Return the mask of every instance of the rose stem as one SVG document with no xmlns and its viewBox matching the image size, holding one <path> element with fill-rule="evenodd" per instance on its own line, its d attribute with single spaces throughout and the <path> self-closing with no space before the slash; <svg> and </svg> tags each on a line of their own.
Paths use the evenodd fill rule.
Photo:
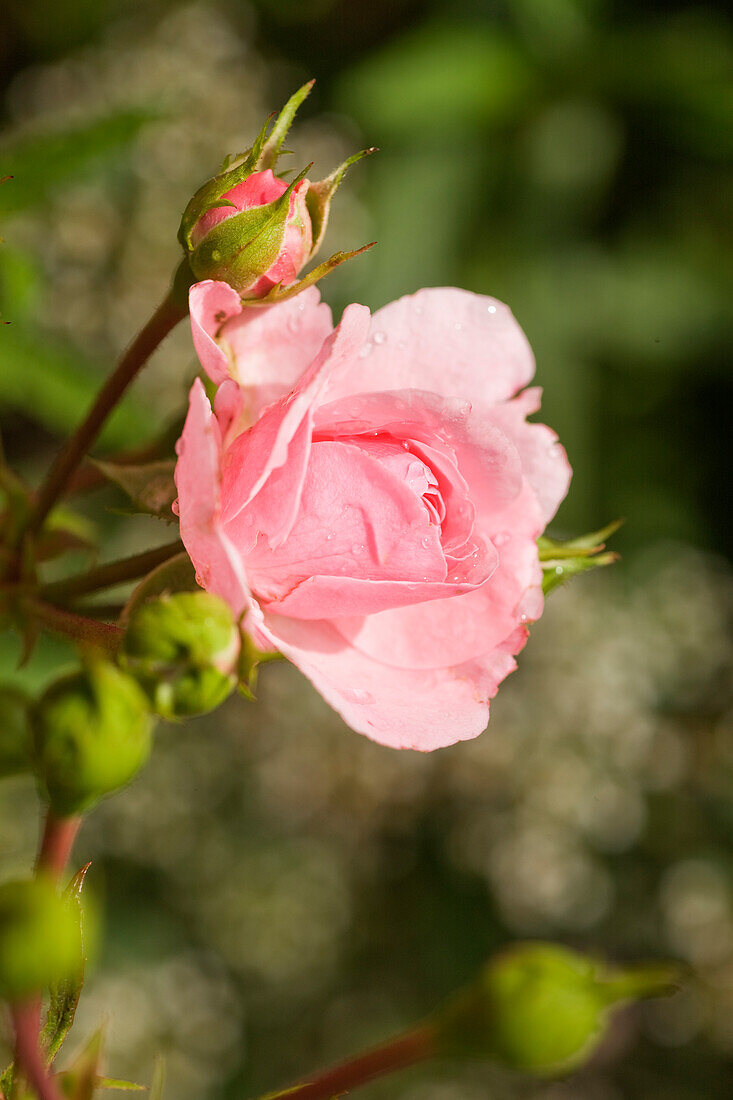
<svg viewBox="0 0 733 1100">
<path fill-rule="evenodd" d="M 65 601 L 73 597 L 114 586 L 144 576 L 154 568 L 184 551 L 184 546 L 180 539 L 176 541 L 130 557 L 102 565 L 83 573 L 40 587 L 39 594 L 44 600 L 55 601 Z"/>
<path fill-rule="evenodd" d="M 407 1067 L 432 1057 L 435 1052 L 435 1030 L 431 1024 L 423 1024 L 411 1031 L 321 1072 L 316 1076 L 286 1091 L 287 1100 L 330 1100 L 334 1097 L 366 1083 L 376 1078 Z"/>
<path fill-rule="evenodd" d="M 46 1069 L 39 1042 L 42 1002 L 39 994 L 12 1006 L 11 1011 L 16 1038 L 15 1059 L 17 1065 L 41 1100 L 61 1100 L 61 1095 L 54 1081 Z M 36 874 L 45 873 L 58 883 L 64 873 L 81 821 L 79 817 L 58 818 L 49 807 L 46 817 L 35 867 Z"/>
<path fill-rule="evenodd" d="M 39 601 L 27 600 L 23 604 L 30 614 L 51 632 L 78 642 L 99 648 L 111 655 L 116 652 L 124 632 L 120 627 L 70 612 Z"/>
<path fill-rule="evenodd" d="M 86 417 L 58 454 L 38 492 L 27 528 L 31 532 L 37 531 L 56 502 L 62 494 L 68 482 L 95 441 L 107 417 L 150 356 L 166 336 L 187 315 L 187 308 L 170 292 L 158 307 L 124 353 L 115 369 L 108 377 Z"/>
</svg>

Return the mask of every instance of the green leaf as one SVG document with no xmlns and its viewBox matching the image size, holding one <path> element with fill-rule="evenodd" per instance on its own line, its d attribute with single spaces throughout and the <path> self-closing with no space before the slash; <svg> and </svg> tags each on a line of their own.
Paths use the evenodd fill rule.
<svg viewBox="0 0 733 1100">
<path fill-rule="evenodd" d="M 106 478 L 120 487 L 130 498 L 138 511 L 173 522 L 174 516 L 171 510 L 171 506 L 177 495 L 174 479 L 175 459 L 156 461 L 140 465 L 117 464 L 98 460 L 94 464 Z"/>
<path fill-rule="evenodd" d="M 602 553 L 605 549 L 605 540 L 622 525 L 623 520 L 616 520 L 599 530 L 567 541 L 554 540 L 548 536 L 541 536 L 537 541 L 540 562 L 543 570 L 542 591 L 546 594 L 571 577 L 594 568 L 608 566 L 618 560 L 618 555 L 613 552 Z"/>
<path fill-rule="evenodd" d="M 13 178 L 0 189 L 0 217 L 5 217 L 40 205 L 53 198 L 64 184 L 88 177 L 89 171 L 96 170 L 132 143 L 144 126 L 160 116 L 151 110 L 128 110 L 106 116 L 84 125 L 57 132 L 29 136 L 0 148 L 0 166 L 3 174 Z"/>
<path fill-rule="evenodd" d="M 97 1077 L 95 1087 L 99 1089 L 112 1089 L 124 1091 L 146 1091 L 146 1086 L 124 1080 L 105 1077 Z"/>
<path fill-rule="evenodd" d="M 84 981 L 85 967 L 83 921 L 79 921 L 82 939 L 81 964 L 76 976 L 51 988 L 49 1006 L 45 1023 L 41 1035 L 41 1043 L 45 1049 L 47 1063 L 50 1065 L 61 1048 L 73 1024 Z M 73 876 L 64 894 L 65 899 L 71 904 L 75 903 L 79 905 L 85 880 L 90 864 L 89 862 Z"/>
<path fill-rule="evenodd" d="M 81 550 L 94 551 L 97 547 L 97 537 L 95 525 L 88 519 L 65 506 L 56 507 L 46 521 L 42 532 L 35 544 L 36 561 L 50 560 L 70 550 Z"/>
</svg>

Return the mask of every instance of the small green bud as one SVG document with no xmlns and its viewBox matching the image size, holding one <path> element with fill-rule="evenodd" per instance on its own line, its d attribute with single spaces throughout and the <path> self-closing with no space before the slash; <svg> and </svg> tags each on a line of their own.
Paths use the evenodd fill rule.
<svg viewBox="0 0 733 1100">
<path fill-rule="evenodd" d="M 72 976 L 80 965 L 80 936 L 78 920 L 78 906 L 71 906 L 57 894 L 52 883 L 44 878 L 7 882 L 0 887 L 0 997 L 9 1001 L 18 1001 Z"/>
<path fill-rule="evenodd" d="M 20 691 L 12 687 L 3 687 L 0 691 L 0 778 L 30 770 L 31 764 L 31 738 L 28 709 L 29 703 L 25 695 Z"/>
<path fill-rule="evenodd" d="M 542 943 L 517 944 L 488 961 L 477 982 L 456 994 L 434 1017 L 440 1050 L 444 1055 L 489 1058 L 515 1070 L 540 1075 L 552 1075 L 578 1066 L 592 1053 L 604 1032 L 611 1008 L 628 1000 L 668 992 L 673 975 L 668 966 L 640 967 L 622 971 L 611 971 L 596 961 L 560 946 Z"/>
<path fill-rule="evenodd" d="M 121 659 L 125 666 L 138 680 L 148 695 L 156 712 L 167 718 L 181 718 L 206 713 L 221 704 L 237 684 L 236 670 L 240 649 L 240 634 L 230 609 L 222 599 L 209 593 L 194 591 L 162 596 L 139 607 L 132 616 L 122 644 Z"/>
<path fill-rule="evenodd" d="M 37 771 L 46 788 L 54 812 L 61 817 L 86 811 L 104 796 L 127 784 L 148 758 L 151 745 L 151 719 L 147 697 L 133 678 L 110 662 L 102 659 L 91 662 L 87 668 L 53 684 L 40 699 L 33 716 Z"/>
</svg>

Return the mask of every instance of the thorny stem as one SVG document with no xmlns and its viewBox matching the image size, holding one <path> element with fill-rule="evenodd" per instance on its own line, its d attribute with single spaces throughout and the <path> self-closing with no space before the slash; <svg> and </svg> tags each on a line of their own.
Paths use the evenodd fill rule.
<svg viewBox="0 0 733 1100">
<path fill-rule="evenodd" d="M 187 309 L 171 291 L 165 298 L 126 350 L 115 369 L 108 377 L 86 417 L 58 454 L 38 492 L 34 507 L 29 518 L 27 530 L 32 533 L 37 531 L 54 505 L 63 493 L 68 482 L 97 438 L 103 424 L 130 384 L 166 335 L 186 316 Z"/>
<path fill-rule="evenodd" d="M 180 539 L 176 541 L 121 560 L 105 564 L 81 574 L 43 586 L 38 590 L 41 597 L 52 602 L 65 601 L 77 596 L 107 588 L 141 577 L 169 559 L 183 552 L 184 547 Z"/>
<path fill-rule="evenodd" d="M 70 639 L 76 642 L 98 648 L 109 654 L 115 654 L 124 633 L 120 627 L 76 614 L 40 601 L 26 600 L 25 609 L 51 632 Z"/>
<path fill-rule="evenodd" d="M 285 1091 L 283 1097 L 289 1100 L 329 1100 L 377 1078 L 425 1060 L 433 1056 L 436 1050 L 435 1031 L 434 1026 L 426 1022 L 411 1031 L 319 1073 L 307 1081 Z"/>
</svg>

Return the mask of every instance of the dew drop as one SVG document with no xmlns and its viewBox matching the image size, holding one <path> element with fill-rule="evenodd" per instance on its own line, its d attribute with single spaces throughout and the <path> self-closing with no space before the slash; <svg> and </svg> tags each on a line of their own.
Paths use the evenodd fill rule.
<svg viewBox="0 0 733 1100">
<path fill-rule="evenodd" d="M 453 327 L 455 331 L 461 331 L 464 327 L 462 322 L 456 321 L 458 322 L 454 322 Z"/>
<path fill-rule="evenodd" d="M 361 689 L 348 689 L 344 692 L 344 696 L 348 701 L 363 705 L 366 705 L 374 703 L 374 696 L 368 691 Z"/>
<path fill-rule="evenodd" d="M 490 304 L 487 308 L 488 313 L 493 314 L 497 313 L 496 312 L 496 306 Z"/>
<path fill-rule="evenodd" d="M 500 546 L 504 545 L 508 542 L 510 537 L 507 532 L 499 532 L 493 539 L 495 546 Z"/>
<path fill-rule="evenodd" d="M 520 622 L 524 623 L 527 622 L 528 616 L 524 613 L 520 615 Z"/>
<path fill-rule="evenodd" d="M 386 342 L 387 338 L 386 334 L 382 332 L 375 332 L 373 336 L 373 340 L 374 344 L 378 345 L 382 345 Z"/>
<path fill-rule="evenodd" d="M 353 544 L 351 548 L 352 553 L 356 556 L 358 556 L 364 553 L 365 548 L 364 544 Z"/>
<path fill-rule="evenodd" d="M 431 541 L 429 536 L 426 536 L 421 539 L 421 542 L 422 546 L 426 548 L 430 546 Z"/>
<path fill-rule="evenodd" d="M 180 516 L 180 509 L 179 502 L 177 499 L 172 502 L 171 509 L 175 516 Z"/>
<path fill-rule="evenodd" d="M 564 570 L 563 566 L 557 565 L 559 566 L 556 566 L 554 571 L 557 576 L 562 576 L 564 572 Z"/>
<path fill-rule="evenodd" d="M 359 357 L 364 358 L 368 357 L 371 353 L 372 349 L 372 343 L 368 340 L 362 347 L 359 352 Z"/>
</svg>

